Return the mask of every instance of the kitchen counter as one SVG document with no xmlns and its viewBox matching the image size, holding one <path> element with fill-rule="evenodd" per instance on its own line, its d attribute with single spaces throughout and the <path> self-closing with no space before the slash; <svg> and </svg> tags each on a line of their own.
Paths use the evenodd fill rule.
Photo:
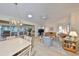
<svg viewBox="0 0 79 59">
<path fill-rule="evenodd" d="M 12 56 L 26 47 L 30 46 L 32 44 L 27 41 L 21 38 L 17 38 L 15 39 L 8 40 L 2 41 L 0 43 L 0 56 Z"/>
</svg>

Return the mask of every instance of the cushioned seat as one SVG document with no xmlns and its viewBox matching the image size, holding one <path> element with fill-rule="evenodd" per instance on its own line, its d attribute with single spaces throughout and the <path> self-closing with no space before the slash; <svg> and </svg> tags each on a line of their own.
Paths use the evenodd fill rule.
<svg viewBox="0 0 79 59">
<path fill-rule="evenodd" d="M 46 36 L 47 37 L 43 37 L 43 43 L 48 46 L 52 46 L 52 39 L 50 37 Z"/>
</svg>

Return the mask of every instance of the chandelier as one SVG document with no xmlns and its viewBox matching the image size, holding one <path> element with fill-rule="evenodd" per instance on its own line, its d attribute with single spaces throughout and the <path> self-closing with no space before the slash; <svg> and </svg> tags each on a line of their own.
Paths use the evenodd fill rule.
<svg viewBox="0 0 79 59">
<path fill-rule="evenodd" d="M 21 20 L 18 20 L 16 17 L 10 21 L 10 24 L 15 25 L 23 26 L 21 25 L 23 25 Z M 19 16 L 18 7 L 18 5 L 17 7 L 18 3 L 14 3 L 17 14 L 17 16 Z"/>
</svg>

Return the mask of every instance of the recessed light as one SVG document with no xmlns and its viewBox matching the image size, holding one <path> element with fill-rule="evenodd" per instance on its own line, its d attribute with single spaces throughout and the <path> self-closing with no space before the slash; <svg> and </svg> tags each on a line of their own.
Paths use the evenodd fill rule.
<svg viewBox="0 0 79 59">
<path fill-rule="evenodd" d="M 46 19 L 46 17 L 44 16 L 41 18 Z"/>
<path fill-rule="evenodd" d="M 29 13 L 28 18 L 32 18 L 33 16 L 30 14 Z"/>
<path fill-rule="evenodd" d="M 45 16 L 40 17 L 44 20 L 46 20 L 48 18 Z"/>
</svg>

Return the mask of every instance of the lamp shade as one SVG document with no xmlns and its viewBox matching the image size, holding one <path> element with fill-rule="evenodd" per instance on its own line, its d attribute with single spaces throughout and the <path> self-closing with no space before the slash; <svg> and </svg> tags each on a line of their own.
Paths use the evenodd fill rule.
<svg viewBox="0 0 79 59">
<path fill-rule="evenodd" d="M 77 31 L 71 31 L 69 34 L 69 36 L 76 37 L 78 36 L 76 32 Z"/>
</svg>

